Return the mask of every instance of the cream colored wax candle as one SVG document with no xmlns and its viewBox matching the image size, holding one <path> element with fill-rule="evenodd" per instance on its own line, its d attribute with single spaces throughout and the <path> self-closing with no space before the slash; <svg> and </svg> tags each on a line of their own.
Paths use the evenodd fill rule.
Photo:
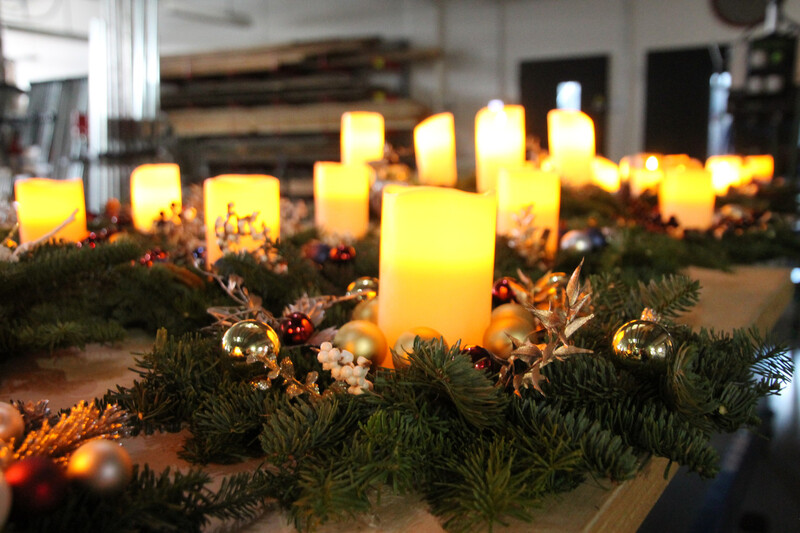
<svg viewBox="0 0 800 533">
<path fill-rule="evenodd" d="M 383 196 L 380 254 L 380 290 L 378 323 L 385 335 L 389 346 L 394 346 L 399 334 L 418 327 L 428 327 L 440 332 L 451 346 L 460 339 L 463 344 L 481 344 L 484 331 L 490 322 L 494 261 L 496 206 L 495 194 L 479 194 L 438 187 L 415 187 L 385 192 Z"/>
<path fill-rule="evenodd" d="M 82 179 L 59 180 L 44 178 L 29 178 L 16 181 L 14 185 L 19 231 L 20 242 L 24 243 L 34 241 L 44 236 L 69 218 L 72 213 L 76 212 L 74 220 L 58 231 L 54 238 L 74 242 L 84 239 L 87 235 L 85 199 Z"/>
<path fill-rule="evenodd" d="M 498 206 L 497 233 L 503 235 L 509 235 L 514 226 L 514 216 L 527 207 L 532 205 L 533 224 L 536 228 L 549 229 L 550 231 L 546 247 L 547 253 L 551 258 L 555 255 L 558 244 L 558 233 L 561 189 L 559 174 L 536 169 L 530 166 L 526 166 L 515 169 L 505 169 L 501 171 L 498 180 L 497 194 Z"/>
<path fill-rule="evenodd" d="M 560 174 L 565 185 L 577 187 L 591 183 L 592 175 L 592 162 L 595 156 L 595 133 L 594 124 L 591 118 L 583 112 L 575 110 L 554 109 L 548 112 L 547 118 L 548 132 L 548 148 L 553 165 Z"/>
<path fill-rule="evenodd" d="M 427 118 L 414 128 L 414 143 L 419 184 L 426 185 L 447 186 L 451 187 L 456 185 L 457 177 L 454 118 L 452 113 L 441 113 Z"/>
<path fill-rule="evenodd" d="M 749 169 L 753 179 L 760 182 L 768 182 L 772 180 L 774 172 L 774 158 L 770 155 L 749 155 L 744 158 L 744 164 Z"/>
<path fill-rule="evenodd" d="M 659 207 L 662 220 L 667 221 L 674 215 L 681 228 L 706 230 L 712 225 L 716 195 L 715 197 L 711 173 L 701 168 L 668 168 L 659 190 Z"/>
<path fill-rule="evenodd" d="M 180 175 L 180 170 L 178 164 L 167 163 L 163 164 L 147 164 L 138 166 L 131 174 L 130 182 L 131 208 L 134 227 L 140 232 L 151 232 L 155 221 L 159 220 L 163 211 L 169 218 L 171 214 L 173 205 L 180 211 L 182 201 Z"/>
<path fill-rule="evenodd" d="M 726 195 L 730 186 L 736 186 L 740 185 L 742 160 L 741 156 L 735 155 L 718 155 L 716 156 L 711 156 L 706 160 L 705 169 L 711 172 L 713 185 L 715 193 L 722 196 Z"/>
<path fill-rule="evenodd" d="M 269 230 L 269 238 L 276 241 L 280 235 L 280 187 L 278 178 L 265 175 L 221 175 L 204 180 L 204 204 L 207 248 L 206 261 L 208 266 L 212 265 L 222 254 L 216 238 L 215 225 L 219 218 L 226 219 L 229 203 L 238 217 L 246 217 L 258 213 L 252 224 L 259 229 L 263 223 Z M 257 245 L 250 238 L 243 238 L 240 244 L 241 250 L 251 250 Z"/>
<path fill-rule="evenodd" d="M 341 118 L 341 133 L 340 140 L 341 162 L 347 164 L 360 164 L 383 160 L 384 153 L 385 133 L 384 117 L 379 112 L 359 111 L 351 111 L 343 114 Z"/>
<path fill-rule="evenodd" d="M 663 178 L 664 174 L 660 159 L 656 154 L 646 155 L 641 166 L 636 165 L 630 168 L 629 181 L 631 196 L 640 196 L 644 191 L 649 190 L 656 192 Z"/>
<path fill-rule="evenodd" d="M 610 193 L 616 193 L 620 187 L 620 172 L 617 164 L 610 160 L 601 156 L 596 156 L 592 163 L 592 182 L 599 187 Z"/>
<path fill-rule="evenodd" d="M 365 164 L 343 164 L 335 162 L 317 162 L 314 166 L 314 189 L 315 223 L 320 232 L 344 238 L 360 239 L 367 233 L 369 220 L 370 167 Z"/>
<path fill-rule="evenodd" d="M 492 101 L 490 105 L 479 110 L 475 117 L 476 167 L 476 184 L 478 192 L 487 192 L 495 189 L 498 174 L 501 168 L 515 168 L 525 164 L 525 121 L 524 108 L 519 105 L 505 105 L 498 101 Z"/>
</svg>

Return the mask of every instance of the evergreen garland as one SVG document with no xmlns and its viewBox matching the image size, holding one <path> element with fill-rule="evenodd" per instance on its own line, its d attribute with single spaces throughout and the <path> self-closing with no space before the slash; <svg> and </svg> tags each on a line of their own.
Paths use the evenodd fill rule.
<svg viewBox="0 0 800 533">
<path fill-rule="evenodd" d="M 128 240 L 89 249 L 57 244 L 39 246 L 16 263 L 0 262 L 0 352 L 9 354 L 120 339 L 125 327 L 136 326 L 158 332 L 153 350 L 137 360 L 138 378 L 131 387 L 120 387 L 95 402 L 99 406 L 114 402 L 130 412 L 133 432 L 190 430 L 181 455 L 193 463 L 230 463 L 261 456 L 268 465 L 252 473 L 229 476 L 215 492 L 208 487 L 211 478 L 200 470 L 155 473 L 145 465 L 136 471 L 133 481 L 119 497 L 102 498 L 71 486 L 65 504 L 51 514 L 11 520 L 7 531 L 77 530 L 198 531 L 212 519 L 246 519 L 257 516 L 266 500 L 274 500 L 302 530 L 371 511 L 384 494 L 416 495 L 452 531 L 466 531 L 530 518 L 529 510 L 549 494 L 570 490 L 590 477 L 620 481 L 634 477 L 646 456 L 663 456 L 707 477 L 716 474 L 719 458 L 708 442 L 712 433 L 757 424 L 756 407 L 759 398 L 776 393 L 792 376 L 792 363 L 786 352 L 753 332 L 694 332 L 673 322 L 697 302 L 699 285 L 676 271 L 691 263 L 724 268 L 732 258 L 758 259 L 779 254 L 794 256 L 800 248 L 788 226 L 774 225 L 766 242 L 762 234 L 710 236 L 691 234 L 681 241 L 634 226 L 619 227 L 607 246 L 589 255 L 583 269 L 592 274 L 595 318 L 575 334 L 575 344 L 595 351 L 544 366 L 542 392 L 523 388 L 518 395 L 498 383 L 497 376 L 477 371 L 458 347 L 417 340 L 407 364 L 394 371 L 377 370 L 374 394 L 289 398 L 279 386 L 264 391 L 248 383 L 260 369 L 225 358 L 217 336 L 191 333 L 210 323 L 206 308 L 229 301 L 213 280 L 190 265 L 140 265 L 137 261 L 145 248 Z M 344 285 L 361 275 L 378 275 L 376 235 L 356 244 L 357 259 L 348 263 L 313 263 L 305 251 L 316 234 L 297 235 L 277 245 L 289 273 L 277 273 L 247 254 L 227 255 L 217 263 L 218 274 L 240 276 L 266 309 L 277 315 L 301 295 L 341 293 Z M 637 317 L 645 306 L 660 312 L 678 347 L 666 361 L 640 362 L 620 360 L 609 347 L 615 328 Z M 617 220 L 625 207 L 615 198 L 587 188 L 587 196 L 568 199 L 565 207 L 600 220 Z M 284 348 L 299 377 L 316 370 L 323 391 L 332 383 L 308 346 Z M 498 238 L 497 276 L 531 269 Z M 324 325 L 342 325 L 351 306 L 342 305 L 329 311 Z M 555 269 L 569 271 L 578 261 L 563 253 Z"/>
<path fill-rule="evenodd" d="M 785 351 L 759 338 L 755 332 L 694 332 L 670 322 L 696 302 L 698 285 L 684 276 L 672 276 L 646 284 L 602 275 L 592 276 L 596 318 L 576 334 L 580 345 L 592 345 L 596 353 L 553 362 L 544 368 L 543 394 L 526 388 L 518 396 L 497 385 L 495 376 L 475 370 L 457 346 L 448 348 L 437 341 L 416 343 L 406 366 L 376 372 L 374 394 L 289 398 L 279 386 L 264 392 L 246 383 L 257 370 L 225 358 L 215 337 L 159 335 L 153 350 L 139 361 L 140 377 L 132 387 L 110 392 L 101 402 L 116 402 L 137 415 L 130 418 L 139 430 L 191 430 L 182 457 L 195 462 L 233 462 L 257 455 L 271 466 L 258 471 L 240 498 L 268 497 L 277 501 L 301 530 L 313 529 L 329 521 L 348 520 L 373 509 L 383 494 L 416 494 L 450 531 L 466 531 L 530 517 L 529 510 L 549 494 L 573 489 L 589 477 L 620 481 L 634 477 L 644 456 L 663 456 L 706 477 L 717 473 L 719 457 L 709 443 L 712 433 L 756 424 L 755 406 L 759 398 L 776 392 L 791 377 L 792 363 Z M 666 318 L 679 348 L 667 361 L 645 363 L 619 360 L 607 346 L 613 330 L 649 303 Z M 313 351 L 303 346 L 281 351 L 294 361 L 298 375 L 321 369 Z M 324 390 L 331 382 L 324 372 L 319 383 Z"/>
</svg>

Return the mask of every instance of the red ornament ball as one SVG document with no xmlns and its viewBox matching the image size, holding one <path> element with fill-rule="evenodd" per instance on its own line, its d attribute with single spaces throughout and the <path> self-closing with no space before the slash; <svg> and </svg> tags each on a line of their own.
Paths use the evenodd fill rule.
<svg viewBox="0 0 800 533">
<path fill-rule="evenodd" d="M 511 277 L 502 277 L 493 283 L 492 294 L 492 305 L 495 307 L 507 303 L 519 303 L 515 293 L 515 289 L 524 291 L 524 289 L 518 281 Z"/>
<path fill-rule="evenodd" d="M 465 345 L 461 351 L 470 358 L 475 369 L 492 373 L 499 372 L 501 364 L 494 359 L 488 350 L 478 345 Z"/>
<path fill-rule="evenodd" d="M 329 257 L 331 261 L 338 262 L 346 262 L 351 260 L 355 258 L 356 252 L 354 247 L 349 245 L 343 244 L 331 248 L 329 253 Z"/>
<path fill-rule="evenodd" d="M 64 496 L 67 484 L 65 473 L 56 463 L 47 457 L 31 456 L 15 462 L 10 465 L 5 472 L 5 477 L 12 490 L 12 512 L 19 512 L 25 515 L 53 510 L 60 504 Z"/>
<path fill-rule="evenodd" d="M 313 324 L 308 317 L 308 316 L 302 313 L 296 312 L 283 317 L 278 325 L 283 343 L 289 345 L 296 345 L 306 343 L 314 333 L 315 329 Z"/>
</svg>

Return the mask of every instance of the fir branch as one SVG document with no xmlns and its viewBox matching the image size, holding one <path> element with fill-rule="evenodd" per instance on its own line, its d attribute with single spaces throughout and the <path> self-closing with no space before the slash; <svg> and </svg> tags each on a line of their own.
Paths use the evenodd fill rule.
<svg viewBox="0 0 800 533">
<path fill-rule="evenodd" d="M 185 442 L 181 457 L 194 463 L 231 463 L 238 462 L 246 458 L 260 455 L 261 449 L 259 438 L 265 418 L 276 409 L 279 402 L 285 400 L 283 391 L 279 389 L 272 389 L 268 391 L 259 390 L 248 383 L 233 382 L 223 384 L 211 394 L 206 395 L 199 408 L 191 414 L 189 422 L 191 437 Z"/>
<path fill-rule="evenodd" d="M 230 367 L 221 360 L 221 351 L 217 339 L 203 338 L 196 335 L 187 335 L 178 339 L 168 336 L 165 330 L 160 330 L 152 351 L 136 361 L 136 371 L 142 379 L 138 380 L 129 388 L 118 387 L 104 396 L 103 401 L 107 403 L 117 403 L 133 415 L 132 421 L 135 432 L 143 430 L 149 434 L 157 429 L 178 430 L 201 405 L 206 396 L 216 390 L 224 380 L 229 379 Z"/>
<path fill-rule="evenodd" d="M 530 521 L 524 501 L 526 472 L 520 472 L 515 468 L 516 450 L 513 442 L 498 437 L 487 442 L 480 440 L 467 447 L 464 453 L 444 458 L 443 469 L 451 474 L 443 481 L 438 482 L 426 496 L 433 512 L 442 519 L 445 529 L 452 531 L 475 531 L 479 528 L 491 530 L 494 524 L 508 525 L 510 519 Z"/>
<path fill-rule="evenodd" d="M 353 519 L 358 515 L 368 512 L 371 507 L 368 492 L 361 486 L 353 482 L 350 469 L 350 464 L 338 462 L 333 458 L 327 458 L 323 453 L 322 458 L 309 458 L 301 464 L 296 473 L 295 497 L 290 508 L 290 516 L 299 530 L 312 530 L 329 521 Z"/>
<path fill-rule="evenodd" d="M 120 341 L 126 337 L 127 333 L 123 326 L 114 321 L 105 321 L 91 317 L 77 321 L 65 321 L 59 320 L 49 323 L 36 323 L 35 321 L 26 323 L 14 322 L 13 329 L 17 337 L 13 340 L 8 339 L 5 343 L 13 343 L 15 351 L 25 352 L 44 351 L 53 352 L 57 348 L 75 347 L 83 349 L 88 343 L 108 343 Z"/>
<path fill-rule="evenodd" d="M 261 446 L 267 458 L 275 464 L 279 465 L 290 460 L 298 461 L 329 446 L 340 444 L 343 439 L 354 431 L 357 426 L 359 418 L 359 411 L 356 406 L 358 397 L 347 395 L 336 395 L 322 398 L 314 402 L 301 398 L 282 404 L 265 422 L 260 437 Z"/>
<path fill-rule="evenodd" d="M 483 374 L 475 371 L 469 359 L 462 354 L 458 344 L 448 350 L 441 341 L 424 342 L 418 336 L 414 342 L 412 353 L 408 354 L 408 365 L 396 369 L 398 380 L 395 384 L 404 387 L 417 387 L 429 394 L 429 400 L 434 402 L 445 401 L 453 407 L 458 416 L 462 417 L 467 423 L 477 428 L 489 428 L 497 425 L 508 398 Z M 376 379 L 376 390 L 380 395 L 382 391 Z"/>
<path fill-rule="evenodd" d="M 638 296 L 637 301 L 641 303 L 641 308 L 650 308 L 656 311 L 661 318 L 668 319 L 675 319 L 696 305 L 699 300 L 700 286 L 699 282 L 683 275 L 676 274 L 662 277 L 659 281 L 651 280 L 647 283 L 638 280 Z"/>
</svg>

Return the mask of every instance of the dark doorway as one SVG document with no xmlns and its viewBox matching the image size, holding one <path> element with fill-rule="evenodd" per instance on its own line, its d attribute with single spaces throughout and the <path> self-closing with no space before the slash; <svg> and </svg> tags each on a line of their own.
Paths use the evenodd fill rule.
<svg viewBox="0 0 800 533">
<path fill-rule="evenodd" d="M 594 120 L 596 136 L 596 149 L 599 155 L 607 153 L 605 142 L 607 99 L 607 78 L 608 56 L 594 56 L 525 61 L 520 64 L 521 104 L 525 107 L 527 135 L 537 137 L 543 149 L 547 146 L 547 112 L 558 107 L 556 99 L 559 84 L 570 81 L 579 82 L 581 95 L 580 109 Z"/>
<path fill-rule="evenodd" d="M 707 47 L 675 50 L 655 51 L 647 53 L 647 71 L 645 117 L 645 134 L 644 151 L 668 154 L 687 154 L 695 159 L 705 160 L 708 154 L 710 83 L 712 73 L 724 71 L 725 50 L 713 45 Z"/>
</svg>

